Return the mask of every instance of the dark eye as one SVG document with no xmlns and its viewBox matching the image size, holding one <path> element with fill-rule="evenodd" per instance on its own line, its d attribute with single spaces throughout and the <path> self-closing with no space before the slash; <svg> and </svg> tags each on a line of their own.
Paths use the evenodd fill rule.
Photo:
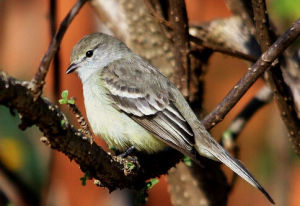
<svg viewBox="0 0 300 206">
<path fill-rule="evenodd" d="M 92 57 L 93 53 L 93 52 L 94 51 L 90 50 L 86 52 L 86 57 Z"/>
</svg>

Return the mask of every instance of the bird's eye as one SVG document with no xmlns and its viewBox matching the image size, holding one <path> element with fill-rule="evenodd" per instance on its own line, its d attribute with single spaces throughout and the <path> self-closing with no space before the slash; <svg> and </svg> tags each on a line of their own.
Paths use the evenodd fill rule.
<svg viewBox="0 0 300 206">
<path fill-rule="evenodd" d="M 86 57 L 92 57 L 93 53 L 93 52 L 94 51 L 90 50 L 86 52 Z"/>
</svg>

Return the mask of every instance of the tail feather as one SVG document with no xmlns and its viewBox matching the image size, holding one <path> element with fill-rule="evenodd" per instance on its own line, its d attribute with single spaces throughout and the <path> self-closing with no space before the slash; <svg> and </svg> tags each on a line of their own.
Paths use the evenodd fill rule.
<svg viewBox="0 0 300 206">
<path fill-rule="evenodd" d="M 223 163 L 250 184 L 259 189 L 272 204 L 276 204 L 275 203 L 271 197 L 266 191 L 251 174 L 243 164 L 238 160 L 234 158 L 220 145 L 213 139 L 209 137 L 210 145 L 204 148 L 202 143 L 201 146 L 200 150 L 201 150 L 203 154 L 203 150 L 205 150 L 217 159 Z"/>
</svg>

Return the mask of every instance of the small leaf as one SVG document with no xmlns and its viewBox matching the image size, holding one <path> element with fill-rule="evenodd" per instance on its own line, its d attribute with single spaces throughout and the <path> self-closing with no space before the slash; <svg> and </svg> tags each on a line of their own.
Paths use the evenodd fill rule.
<svg viewBox="0 0 300 206">
<path fill-rule="evenodd" d="M 65 118 L 64 120 L 63 118 L 61 121 L 61 126 L 64 126 L 66 122 Z"/>
<path fill-rule="evenodd" d="M 146 189 L 149 190 L 153 188 L 154 186 L 155 185 L 160 181 L 156 178 L 151 179 L 149 182 L 146 183 Z"/>
<path fill-rule="evenodd" d="M 234 132 L 232 130 L 228 129 L 229 130 L 226 130 L 223 134 L 221 138 L 222 145 L 226 148 L 233 148 L 234 146 L 234 140 L 236 136 Z"/>
<path fill-rule="evenodd" d="M 63 99 L 67 99 L 68 95 L 68 90 L 64 90 L 61 94 L 61 95 Z"/>
<path fill-rule="evenodd" d="M 86 172 L 83 177 L 80 178 L 80 179 L 82 186 L 85 186 L 86 184 L 87 179 L 89 179 L 89 174 L 90 173 Z"/>
<path fill-rule="evenodd" d="M 118 151 L 115 146 L 111 145 L 108 146 L 110 150 L 116 154 L 118 153 Z"/>
<path fill-rule="evenodd" d="M 68 102 L 66 103 L 71 104 L 75 104 L 75 100 L 74 99 L 70 99 L 66 101 Z"/>
<path fill-rule="evenodd" d="M 115 151 L 116 149 L 116 147 L 112 145 L 107 146 L 110 148 L 108 149 Z"/>
<path fill-rule="evenodd" d="M 134 164 L 131 162 L 127 162 L 126 165 L 127 169 L 131 171 L 135 168 L 135 164 Z"/>
<path fill-rule="evenodd" d="M 86 179 L 87 181 L 86 177 L 82 177 L 80 178 L 82 186 L 85 186 L 86 184 Z"/>
<path fill-rule="evenodd" d="M 190 167 L 191 167 L 193 163 L 190 157 L 186 156 L 184 156 L 183 160 L 186 165 Z"/>
<path fill-rule="evenodd" d="M 66 99 L 59 99 L 59 103 L 62 104 L 67 104 L 68 102 L 68 100 Z"/>
</svg>

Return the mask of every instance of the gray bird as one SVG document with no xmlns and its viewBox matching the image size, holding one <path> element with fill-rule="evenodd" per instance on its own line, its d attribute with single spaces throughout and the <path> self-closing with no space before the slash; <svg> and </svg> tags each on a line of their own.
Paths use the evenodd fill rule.
<svg viewBox="0 0 300 206">
<path fill-rule="evenodd" d="M 169 80 L 154 67 L 144 59 L 133 52 L 121 41 L 111 36 L 100 33 L 95 33 L 84 37 L 74 46 L 71 56 L 71 64 L 67 70 L 67 74 L 76 71 L 82 81 L 85 107 L 89 122 L 95 134 L 101 136 L 107 144 L 113 146 L 120 151 L 125 151 L 133 146 L 136 150 L 150 154 L 163 150 L 168 146 L 173 148 L 197 161 L 197 156 L 195 152 L 208 158 L 221 161 L 250 184 L 259 189 L 267 198 L 270 202 L 274 204 L 274 202 L 270 196 L 258 182 L 242 164 L 222 148 L 207 131 L 198 119 L 181 93 Z"/>
</svg>

